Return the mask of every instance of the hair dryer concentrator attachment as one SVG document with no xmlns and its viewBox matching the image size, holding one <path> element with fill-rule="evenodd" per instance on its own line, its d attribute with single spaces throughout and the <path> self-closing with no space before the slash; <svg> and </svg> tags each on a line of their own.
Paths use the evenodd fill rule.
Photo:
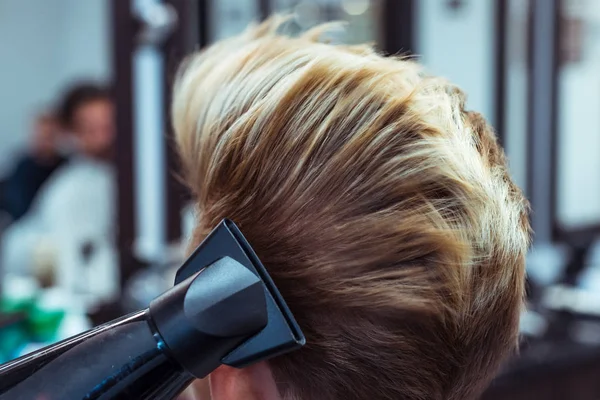
<svg viewBox="0 0 600 400">
<path fill-rule="evenodd" d="M 178 271 L 175 286 L 152 302 L 149 308 L 108 323 L 89 331 L 0 366 L 0 400 L 27 399 L 85 399 L 173 399 L 196 377 L 204 377 L 222 364 L 242 367 L 301 347 L 305 340 L 301 331 L 266 271 L 241 233 L 231 221 L 224 220 L 196 250 Z"/>
<path fill-rule="evenodd" d="M 228 256 L 233 258 L 261 278 L 264 287 L 268 316 L 267 326 L 259 333 L 238 347 L 221 360 L 223 364 L 239 368 L 295 350 L 305 345 L 305 337 L 280 293 L 252 248 L 236 225 L 231 220 L 223 220 L 200 245 L 190 257 L 177 272 L 175 283 L 179 283 L 208 265 L 221 258 Z"/>
</svg>

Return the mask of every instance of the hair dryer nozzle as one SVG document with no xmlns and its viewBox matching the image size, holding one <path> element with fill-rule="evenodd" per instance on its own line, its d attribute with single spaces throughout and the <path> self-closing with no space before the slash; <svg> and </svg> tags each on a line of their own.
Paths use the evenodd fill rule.
<svg viewBox="0 0 600 400">
<path fill-rule="evenodd" d="M 217 260 L 200 272 L 185 280 L 151 302 L 149 309 L 150 318 L 167 352 L 187 371 L 196 377 L 202 378 L 222 364 L 221 358 L 267 326 L 268 318 L 265 294 L 261 280 L 251 271 L 230 257 L 226 256 Z"/>
<path fill-rule="evenodd" d="M 260 332 L 244 342 L 221 359 L 221 363 L 239 368 L 295 350 L 304 345 L 305 339 L 293 316 L 269 275 L 249 244 L 235 224 L 228 220 L 223 220 L 199 246 L 178 271 L 176 277 L 176 285 L 193 276 L 206 267 L 224 258 L 228 257 L 247 268 L 256 277 L 260 279 L 264 291 L 268 320 L 267 324 Z"/>
</svg>

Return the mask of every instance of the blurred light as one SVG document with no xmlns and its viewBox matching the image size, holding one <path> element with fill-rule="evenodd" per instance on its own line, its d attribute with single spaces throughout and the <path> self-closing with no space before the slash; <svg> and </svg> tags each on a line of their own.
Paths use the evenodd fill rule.
<svg viewBox="0 0 600 400">
<path fill-rule="evenodd" d="M 294 11 L 296 22 L 303 28 L 307 28 L 313 26 L 319 22 L 320 22 L 321 12 L 319 5 L 314 3 L 308 2 L 302 2 L 295 7 Z"/>
<path fill-rule="evenodd" d="M 355 16 L 361 15 L 365 13 L 368 9 L 370 4 L 369 5 L 369 0 L 343 0 L 342 7 L 347 14 Z"/>
</svg>

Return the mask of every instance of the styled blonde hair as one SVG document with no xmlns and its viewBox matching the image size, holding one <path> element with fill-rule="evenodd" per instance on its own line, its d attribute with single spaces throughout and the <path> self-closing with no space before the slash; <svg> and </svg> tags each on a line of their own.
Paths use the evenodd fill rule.
<svg viewBox="0 0 600 400">
<path fill-rule="evenodd" d="M 313 400 L 444 399 L 463 400 L 477 397 L 495 374 L 502 361 L 515 350 L 524 292 L 524 260 L 529 243 L 528 204 L 508 175 L 503 154 L 491 129 L 480 115 L 465 110 L 462 91 L 442 79 L 426 75 L 416 62 L 380 56 L 369 47 L 335 46 L 318 42 L 323 26 L 294 38 L 278 34 L 279 20 L 273 19 L 238 36 L 218 43 L 187 60 L 175 85 L 172 112 L 176 138 L 189 186 L 195 195 L 198 209 L 197 226 L 192 245 L 196 245 L 224 216 L 235 221 L 263 261 L 308 338 L 304 349 L 269 361 L 283 399 Z"/>
</svg>

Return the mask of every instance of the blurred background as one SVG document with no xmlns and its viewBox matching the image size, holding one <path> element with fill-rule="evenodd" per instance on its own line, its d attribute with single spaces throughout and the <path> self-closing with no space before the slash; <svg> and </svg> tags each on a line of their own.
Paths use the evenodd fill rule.
<svg viewBox="0 0 600 400">
<path fill-rule="evenodd" d="M 341 38 L 348 43 L 372 42 L 385 54 L 414 54 L 431 72 L 451 79 L 469 93 L 468 107 L 482 112 L 495 128 L 509 159 L 511 172 L 532 203 L 535 241 L 527 261 L 529 308 L 522 318 L 523 343 L 520 356 L 510 363 L 483 398 L 490 399 L 600 399 L 600 289 L 600 126 L 600 1 L 594 0 L 63 0 L 0 0 L 0 310 L 0 363 L 144 306 L 172 284 L 175 269 L 182 260 L 195 215 L 186 190 L 179 184 L 168 113 L 170 89 L 177 66 L 185 54 L 243 30 L 249 24 L 276 12 L 292 13 L 291 29 L 301 30 L 332 19 L 351 22 Z"/>
</svg>

